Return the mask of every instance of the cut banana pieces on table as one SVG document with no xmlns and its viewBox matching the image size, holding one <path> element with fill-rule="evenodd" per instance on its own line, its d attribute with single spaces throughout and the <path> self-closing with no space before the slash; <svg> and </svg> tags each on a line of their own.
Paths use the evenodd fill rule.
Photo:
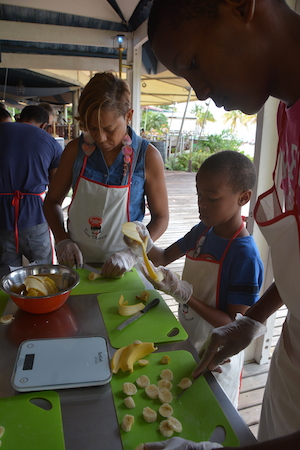
<svg viewBox="0 0 300 450">
<path fill-rule="evenodd" d="M 183 378 L 179 383 L 177 386 L 184 390 L 185 389 L 189 388 L 192 384 L 192 380 L 188 378 Z"/>
<path fill-rule="evenodd" d="M 168 421 L 168 419 L 166 419 L 161 422 L 160 422 L 159 426 L 159 430 L 162 435 L 162 436 L 170 438 L 168 437 L 170 437 L 174 434 L 174 430 L 173 429 L 170 425 Z"/>
<path fill-rule="evenodd" d="M 172 393 L 167 389 L 165 388 L 161 388 L 163 389 L 159 389 L 158 395 L 158 399 L 162 402 L 160 403 L 171 403 L 173 399 Z"/>
<path fill-rule="evenodd" d="M 128 409 L 132 409 L 136 407 L 134 399 L 130 396 L 129 396 L 124 399 L 124 404 Z"/>
<path fill-rule="evenodd" d="M 150 385 L 150 381 L 148 377 L 145 375 L 143 375 L 136 380 L 136 384 L 141 388 L 145 388 Z"/>
<path fill-rule="evenodd" d="M 171 405 L 167 403 L 163 403 L 160 407 L 158 411 L 161 416 L 167 418 L 173 415 L 173 409 Z"/>
<path fill-rule="evenodd" d="M 137 388 L 133 383 L 129 382 L 125 382 L 124 384 L 123 382 L 123 392 L 127 395 L 131 396 L 136 394 L 137 392 Z"/>
<path fill-rule="evenodd" d="M 133 426 L 135 420 L 133 415 L 126 414 L 123 418 L 122 422 L 121 427 L 123 430 L 123 431 L 127 432 L 131 431 L 132 426 Z"/>
<path fill-rule="evenodd" d="M 159 390 L 159 389 L 155 384 L 151 384 L 145 388 L 145 392 L 147 396 L 151 399 L 155 399 L 158 398 Z"/>
<path fill-rule="evenodd" d="M 165 369 L 161 371 L 160 377 L 161 379 L 165 379 L 171 381 L 173 380 L 173 372 L 169 369 Z"/>
<path fill-rule="evenodd" d="M 111 368 L 113 373 L 117 373 L 121 369 L 123 372 L 128 371 L 132 373 L 134 369 L 133 367 L 135 362 L 139 360 L 145 356 L 157 350 L 153 343 L 136 341 L 131 344 L 125 347 L 118 349 L 113 356 L 111 363 Z"/>
<path fill-rule="evenodd" d="M 157 418 L 157 414 L 154 410 L 147 406 L 148 407 L 143 408 L 143 417 L 146 422 L 151 423 L 155 422 Z"/>
</svg>

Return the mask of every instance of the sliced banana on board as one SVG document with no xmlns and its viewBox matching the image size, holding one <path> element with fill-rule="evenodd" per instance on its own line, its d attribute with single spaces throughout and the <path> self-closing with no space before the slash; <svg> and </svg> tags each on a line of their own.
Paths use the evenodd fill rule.
<svg viewBox="0 0 300 450">
<path fill-rule="evenodd" d="M 172 388 L 173 386 L 171 382 L 172 381 L 170 381 L 166 379 L 162 379 L 158 381 L 157 385 L 159 389 L 165 388 L 169 390 L 169 392 Z"/>
<path fill-rule="evenodd" d="M 150 381 L 148 377 L 149 376 L 143 375 L 141 376 L 136 380 L 136 384 L 141 388 L 145 388 L 150 385 Z"/>
<path fill-rule="evenodd" d="M 162 379 L 166 379 L 170 381 L 174 380 L 173 379 L 173 374 L 172 370 L 168 369 L 165 369 L 161 371 L 160 378 Z"/>
<path fill-rule="evenodd" d="M 159 389 L 155 384 L 151 384 L 145 388 L 145 392 L 148 397 L 152 399 L 154 399 L 158 398 L 159 390 Z"/>
<path fill-rule="evenodd" d="M 172 416 L 168 418 L 167 421 L 169 425 L 175 432 L 180 433 L 182 432 L 183 428 L 181 422 L 177 419 L 174 417 Z"/>
<path fill-rule="evenodd" d="M 137 388 L 133 383 L 129 382 L 125 382 L 124 384 L 123 382 L 123 391 L 126 395 L 131 396 L 136 394 L 137 392 Z"/>
<path fill-rule="evenodd" d="M 124 404 L 128 409 L 132 409 L 136 407 L 134 399 L 130 396 L 129 396 L 124 399 Z"/>
<path fill-rule="evenodd" d="M 159 389 L 158 395 L 158 399 L 162 402 L 160 403 L 171 403 L 173 399 L 172 393 L 167 389 L 165 388 L 161 388 L 163 389 Z"/>
<path fill-rule="evenodd" d="M 131 430 L 131 429 L 134 423 L 134 416 L 127 414 L 124 415 L 121 425 L 122 430 L 126 432 L 132 431 Z"/>
<path fill-rule="evenodd" d="M 168 421 L 168 419 L 164 419 L 159 425 L 159 430 L 162 435 L 162 436 L 170 438 L 168 437 L 170 437 L 174 434 L 174 430 L 173 429 L 170 425 Z"/>
<path fill-rule="evenodd" d="M 154 410 L 147 406 L 143 408 L 143 417 L 146 422 L 151 423 L 155 422 L 157 418 L 157 414 Z"/>
<path fill-rule="evenodd" d="M 192 384 L 192 380 L 188 378 L 183 378 L 179 383 L 177 386 L 184 390 L 185 389 L 189 388 Z"/>
<path fill-rule="evenodd" d="M 167 403 L 163 403 L 160 407 L 158 411 L 161 416 L 167 418 L 173 415 L 173 409 L 171 405 Z"/>
</svg>

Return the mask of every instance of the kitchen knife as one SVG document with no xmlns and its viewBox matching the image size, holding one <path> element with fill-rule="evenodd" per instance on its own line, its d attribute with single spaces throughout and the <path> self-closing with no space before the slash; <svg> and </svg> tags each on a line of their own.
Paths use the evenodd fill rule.
<svg viewBox="0 0 300 450">
<path fill-rule="evenodd" d="M 151 309 L 159 304 L 160 300 L 161 299 L 157 298 L 153 300 L 149 303 L 149 304 L 145 306 L 145 308 L 132 316 L 116 328 L 119 330 L 121 330 L 134 321 L 138 319 Z"/>
<path fill-rule="evenodd" d="M 97 269 L 85 263 L 84 262 L 81 266 L 81 268 L 82 268 L 91 272 L 96 273 L 100 275 L 102 275 L 102 273 L 101 269 Z"/>
</svg>

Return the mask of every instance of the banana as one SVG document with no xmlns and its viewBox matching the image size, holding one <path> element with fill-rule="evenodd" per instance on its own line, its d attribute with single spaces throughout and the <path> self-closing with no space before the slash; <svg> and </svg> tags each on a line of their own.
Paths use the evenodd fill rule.
<svg viewBox="0 0 300 450">
<path fill-rule="evenodd" d="M 192 381 L 188 378 L 183 378 L 179 383 L 177 386 L 184 390 L 185 389 L 189 388 L 192 384 Z"/>
<path fill-rule="evenodd" d="M 144 301 L 142 302 L 146 303 L 150 296 L 150 293 L 149 292 L 144 290 L 140 295 L 136 295 L 136 299 L 139 300 Z"/>
<path fill-rule="evenodd" d="M 148 397 L 152 399 L 156 399 L 158 396 L 159 391 L 158 387 L 155 384 L 151 384 L 145 388 L 145 392 Z"/>
<path fill-rule="evenodd" d="M 166 379 L 170 381 L 174 380 L 173 379 L 173 372 L 169 369 L 163 369 L 160 375 L 161 380 L 162 379 Z"/>
<path fill-rule="evenodd" d="M 160 407 L 158 411 L 161 416 L 164 417 L 168 418 L 169 417 L 173 414 L 173 409 L 171 405 L 167 403 L 163 403 Z"/>
<path fill-rule="evenodd" d="M 7 314 L 9 315 L 5 315 L 0 318 L 0 323 L 5 324 L 9 324 L 16 318 L 11 314 Z"/>
<path fill-rule="evenodd" d="M 138 363 L 140 366 L 145 366 L 149 364 L 149 361 L 145 359 L 140 359 L 139 358 Z"/>
<path fill-rule="evenodd" d="M 123 431 L 128 432 L 130 431 L 134 423 L 134 416 L 127 414 L 125 414 L 122 421 L 121 426 L 123 430 Z"/>
<path fill-rule="evenodd" d="M 90 272 L 88 276 L 88 278 L 90 281 L 94 281 L 94 280 L 99 278 L 103 278 L 103 275 L 98 273 Z"/>
<path fill-rule="evenodd" d="M 180 433 L 181 433 L 183 429 L 181 422 L 177 419 L 174 417 L 172 416 L 168 418 L 167 421 L 171 429 L 172 428 L 175 432 Z"/>
<path fill-rule="evenodd" d="M 5 428 L 2 426 L 0 426 L 0 439 L 2 437 L 5 431 Z"/>
<path fill-rule="evenodd" d="M 170 357 L 167 355 L 165 355 L 165 357 L 164 355 L 160 361 L 160 364 L 169 364 L 170 360 Z"/>
<path fill-rule="evenodd" d="M 47 276 L 30 275 L 24 280 L 24 284 L 26 288 L 27 294 L 27 296 L 43 296 L 53 294 L 58 292 L 58 289 L 56 284 L 52 279 Z"/>
<path fill-rule="evenodd" d="M 171 403 L 173 398 L 172 394 L 168 389 L 164 388 L 160 389 L 159 390 L 158 395 L 158 399 L 162 402 L 160 403 Z"/>
<path fill-rule="evenodd" d="M 124 404 L 128 409 L 132 409 L 136 407 L 134 400 L 131 396 L 129 396 L 124 399 Z"/>
<path fill-rule="evenodd" d="M 111 361 L 111 367 L 112 373 L 116 373 L 119 372 L 122 355 L 126 347 L 122 347 L 115 352 Z"/>
<path fill-rule="evenodd" d="M 157 350 L 153 343 L 136 341 L 126 347 L 122 353 L 121 357 L 120 366 L 121 370 L 124 372 L 129 370 L 130 373 L 132 373 L 134 369 L 133 368 L 134 363 L 145 356 Z"/>
<path fill-rule="evenodd" d="M 159 389 L 165 388 L 169 390 L 169 391 L 171 390 L 173 386 L 171 382 L 172 381 L 170 381 L 166 379 L 162 379 L 160 380 L 159 380 L 157 384 Z"/>
<path fill-rule="evenodd" d="M 130 316 L 140 311 L 145 307 L 144 303 L 141 302 L 137 304 L 133 305 L 128 305 L 128 301 L 124 302 L 124 297 L 125 296 L 121 295 L 118 304 L 118 311 L 120 315 L 125 316 Z"/>
<path fill-rule="evenodd" d="M 148 377 L 145 375 L 143 375 L 136 380 L 136 384 L 139 386 L 137 387 L 144 388 L 150 385 L 150 381 Z"/>
<path fill-rule="evenodd" d="M 155 422 L 157 418 L 157 414 L 154 410 L 147 406 L 143 408 L 143 417 L 146 422 L 151 423 Z"/>
<path fill-rule="evenodd" d="M 124 384 L 123 382 L 123 391 L 126 395 L 131 396 L 136 394 L 137 393 L 137 389 L 135 385 L 133 383 L 129 382 L 125 382 Z"/>
<path fill-rule="evenodd" d="M 174 431 L 171 427 L 168 422 L 168 419 L 166 419 L 162 421 L 159 426 L 159 430 L 162 435 L 162 436 L 167 437 L 171 437 L 173 435 Z"/>
</svg>

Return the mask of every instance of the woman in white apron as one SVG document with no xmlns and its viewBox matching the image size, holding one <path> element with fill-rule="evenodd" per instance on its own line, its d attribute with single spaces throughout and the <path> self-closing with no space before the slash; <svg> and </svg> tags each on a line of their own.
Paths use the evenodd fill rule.
<svg viewBox="0 0 300 450">
<path fill-rule="evenodd" d="M 80 128 L 86 130 L 84 134 L 70 142 L 64 151 L 58 171 L 46 197 L 44 208 L 46 217 L 55 237 L 58 262 L 72 265 L 80 265 L 84 261 L 90 263 L 105 263 L 102 270 L 105 276 L 120 276 L 135 264 L 135 258 L 123 242 L 122 223 L 135 220 L 142 221 L 144 216 L 146 199 L 151 216 L 148 228 L 154 241 L 164 232 L 168 223 L 168 205 L 163 163 L 160 153 L 144 139 L 137 135 L 129 126 L 132 116 L 129 85 L 109 72 L 103 72 L 95 75 L 86 86 L 81 95 L 78 108 Z M 65 229 L 61 206 L 62 202 L 69 191 L 73 187 L 73 195 L 68 214 L 68 230 Z"/>
</svg>

